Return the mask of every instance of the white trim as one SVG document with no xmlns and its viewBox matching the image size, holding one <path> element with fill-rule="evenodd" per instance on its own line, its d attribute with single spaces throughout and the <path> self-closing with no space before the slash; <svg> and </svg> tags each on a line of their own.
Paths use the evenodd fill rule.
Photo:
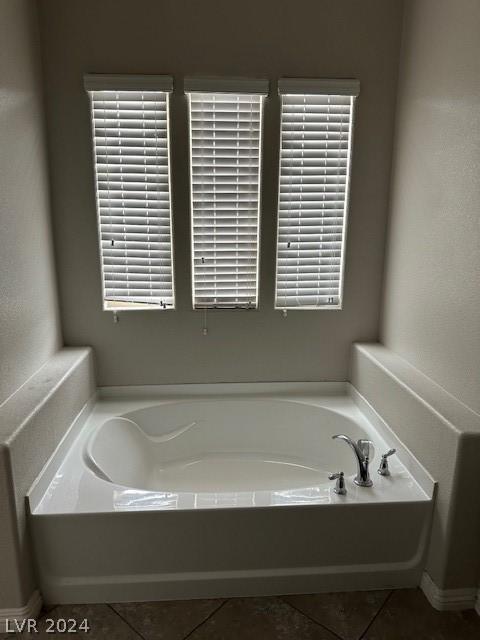
<svg viewBox="0 0 480 640">
<path fill-rule="evenodd" d="M 188 168 L 189 190 L 189 203 L 190 209 L 189 214 L 190 246 L 190 287 L 192 310 L 195 310 L 195 297 L 194 282 L 195 278 L 194 271 L 194 240 L 193 201 L 193 168 L 192 141 L 191 130 L 192 132 L 191 97 L 187 92 L 187 114 L 188 136 L 189 160 Z M 206 316 L 204 316 L 204 321 L 206 324 Z M 204 314 L 206 314 L 207 310 L 204 310 Z"/>
<path fill-rule="evenodd" d="M 267 79 L 245 78 L 207 77 L 186 77 L 184 80 L 184 93 L 199 92 L 238 93 L 251 94 L 268 95 L 269 91 L 269 82 Z"/>
<path fill-rule="evenodd" d="M 280 112 L 278 136 L 279 144 L 277 158 L 278 163 L 277 170 L 277 188 L 276 211 L 275 249 L 275 283 L 273 293 L 273 306 L 275 311 L 279 310 L 276 305 L 277 295 L 276 288 L 277 290 L 278 274 L 279 239 L 279 216 L 280 194 L 281 164 L 282 134 L 282 124 L 284 105 L 283 100 L 280 100 Z M 284 309 L 280 309 L 284 314 L 284 319 L 288 312 Z"/>
<path fill-rule="evenodd" d="M 134 602 L 158 600 L 176 600 L 203 598 L 247 597 L 269 595 L 356 591 L 398 588 L 412 588 L 418 585 L 419 575 L 418 569 L 408 563 L 399 562 L 337 567 L 295 567 L 272 569 L 255 569 L 220 571 L 211 571 L 96 576 L 88 576 L 61 578 L 56 576 L 47 578 L 42 588 L 48 602 L 63 604 L 119 602 Z"/>
<path fill-rule="evenodd" d="M 480 590 L 479 588 L 477 595 L 477 597 L 475 605 L 475 609 L 476 613 L 480 616 Z"/>
<path fill-rule="evenodd" d="M 261 245 L 262 207 L 263 169 L 264 153 L 263 155 L 264 135 L 265 101 L 265 96 L 262 96 L 261 101 L 260 132 L 259 130 L 259 156 L 258 160 L 259 164 L 258 185 L 257 193 L 258 203 L 257 233 L 256 272 L 256 305 L 255 310 L 258 310 L 260 306 L 260 279 L 261 257 Z"/>
<path fill-rule="evenodd" d="M 339 302 L 336 308 L 343 309 L 343 302 L 346 256 L 345 258 L 349 215 L 350 193 L 352 169 L 352 156 L 355 114 L 356 101 L 355 96 L 351 96 L 350 101 L 350 115 L 348 139 L 347 166 L 347 171 L 345 189 L 345 195 L 343 217 L 343 223 L 341 249 L 341 256 L 339 280 Z"/>
<path fill-rule="evenodd" d="M 87 91 L 116 90 L 155 90 L 169 92 L 173 92 L 173 80 L 172 76 L 160 75 L 136 75 L 106 74 L 84 74 L 84 86 Z"/>
<path fill-rule="evenodd" d="M 285 94 L 311 94 L 334 95 L 343 95 L 357 97 L 360 92 L 360 84 L 359 80 L 353 79 L 323 79 L 301 78 L 280 78 L 278 81 L 278 92 L 280 95 Z"/>
<path fill-rule="evenodd" d="M 420 587 L 430 603 L 434 608 L 440 611 L 475 609 L 479 613 L 477 594 L 477 588 L 441 589 L 437 586 L 426 572 L 424 572 L 421 580 Z"/>
<path fill-rule="evenodd" d="M 170 222 L 170 236 L 171 258 L 172 297 L 173 301 L 173 306 L 167 310 L 176 310 L 176 279 L 174 241 L 175 241 L 174 234 L 173 205 L 172 180 L 171 148 L 171 142 L 172 132 L 170 118 L 170 104 L 171 96 L 167 95 L 166 103 L 167 119 L 167 145 L 168 167 L 168 180 L 169 200 Z"/>
<path fill-rule="evenodd" d="M 27 603 L 22 607 L 9 609 L 7 608 L 0 609 L 0 633 L 6 633 L 6 628 L 7 620 L 16 620 L 21 623 L 23 620 L 36 618 L 41 610 L 42 604 L 42 599 L 38 590 L 35 590 L 30 597 Z"/>
</svg>

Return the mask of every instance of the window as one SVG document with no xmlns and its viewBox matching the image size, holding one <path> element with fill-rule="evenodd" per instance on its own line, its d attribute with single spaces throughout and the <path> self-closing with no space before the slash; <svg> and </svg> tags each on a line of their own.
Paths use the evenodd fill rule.
<svg viewBox="0 0 480 640">
<path fill-rule="evenodd" d="M 172 89 L 172 78 L 160 76 L 119 76 L 87 75 L 84 81 L 91 100 L 97 204 L 102 272 L 104 309 L 113 310 L 148 309 L 174 309 L 174 291 L 172 261 L 172 234 L 169 165 L 169 132 L 168 123 L 169 93 Z"/>
<path fill-rule="evenodd" d="M 197 308 L 257 308 L 258 302 L 259 203 L 263 98 L 268 88 L 267 81 L 214 80 L 193 78 L 186 80 L 185 87 L 189 100 L 191 171 L 193 306 Z"/>
<path fill-rule="evenodd" d="M 295 79 L 279 80 L 279 92 L 281 96 L 281 137 L 275 307 L 281 309 L 300 309 L 341 308 L 344 252 L 347 213 L 354 102 L 359 90 L 358 81 L 322 81 Z"/>
</svg>

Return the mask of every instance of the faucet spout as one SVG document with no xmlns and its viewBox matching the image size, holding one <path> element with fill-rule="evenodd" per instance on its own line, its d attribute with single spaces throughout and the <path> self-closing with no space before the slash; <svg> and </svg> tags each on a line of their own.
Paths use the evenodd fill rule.
<svg viewBox="0 0 480 640">
<path fill-rule="evenodd" d="M 350 446 L 354 453 L 357 465 L 357 474 L 354 481 L 358 486 L 367 487 L 371 487 L 373 484 L 369 474 L 369 464 L 374 455 L 373 443 L 369 440 L 364 439 L 360 439 L 356 442 L 348 436 L 344 434 L 337 434 L 332 436 L 333 439 L 339 439 L 345 441 Z"/>
</svg>

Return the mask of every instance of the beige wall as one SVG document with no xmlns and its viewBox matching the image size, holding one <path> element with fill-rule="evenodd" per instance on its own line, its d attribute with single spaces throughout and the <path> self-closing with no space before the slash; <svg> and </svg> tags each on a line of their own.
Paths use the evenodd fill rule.
<svg viewBox="0 0 480 640">
<path fill-rule="evenodd" d="M 31 0 L 0 0 L 0 291 L 0 405 L 42 366 L 58 347 L 60 340 L 49 214 L 48 183 L 41 84 L 40 57 L 36 3 Z M 15 494 L 11 482 L 11 463 L 9 453 L 0 439 L 0 608 L 24 605 L 31 593 L 19 571 L 21 548 L 15 516 Z M 5 424 L 0 419 L 0 433 Z M 2 415 L 8 404 L 1 406 Z"/>
<path fill-rule="evenodd" d="M 474 0 L 419 0 L 406 2 L 394 157 L 391 201 L 391 213 L 384 294 L 384 308 L 381 338 L 384 344 L 399 354 L 475 411 L 480 412 L 480 41 L 480 1 Z"/>
<path fill-rule="evenodd" d="M 48 182 L 41 83 L 40 58 L 36 3 L 31 0 L 0 0 L 0 262 L 0 404 L 33 374 L 59 346 L 60 334 L 57 312 L 56 289 L 50 233 Z"/>
<path fill-rule="evenodd" d="M 241 2 L 169 0 L 84 0 L 80 1 L 42 0 L 40 5 L 45 64 L 55 233 L 64 335 L 67 344 L 94 346 L 101 385 L 181 382 L 346 379 L 350 343 L 355 340 L 375 340 L 377 336 L 393 117 L 401 22 L 402 3 L 397 0 L 245 0 Z M 242 75 L 275 78 L 280 76 L 357 77 L 361 82 L 353 163 L 350 221 L 348 233 L 344 311 L 290 312 L 286 320 L 273 310 L 279 115 L 275 83 L 266 106 L 265 119 L 260 311 L 218 311 L 209 313 L 209 336 L 202 336 L 202 313 L 191 311 L 187 111 L 181 78 L 188 74 Z M 81 82 L 84 72 L 129 73 L 173 73 L 177 88 L 172 100 L 172 152 L 177 312 L 125 312 L 114 326 L 111 313 L 102 312 L 88 101 Z"/>
</svg>

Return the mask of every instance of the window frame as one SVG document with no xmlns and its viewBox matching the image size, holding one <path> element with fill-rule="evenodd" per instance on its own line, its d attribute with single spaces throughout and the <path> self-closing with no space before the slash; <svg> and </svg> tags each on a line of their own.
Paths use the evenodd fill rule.
<svg viewBox="0 0 480 640">
<path fill-rule="evenodd" d="M 88 95 L 90 120 L 90 129 L 96 210 L 96 220 L 101 278 L 102 306 L 103 311 L 111 312 L 115 315 L 120 312 L 149 311 L 176 311 L 175 260 L 172 185 L 171 146 L 170 99 L 173 92 L 173 76 L 145 75 L 102 74 L 84 74 L 84 87 Z M 170 272 L 172 305 L 163 305 L 159 302 L 155 303 L 119 300 L 107 300 L 104 257 L 102 242 L 102 225 L 99 200 L 98 175 L 96 157 L 94 106 L 92 93 L 96 91 L 115 91 L 124 92 L 133 91 L 158 92 L 165 93 L 166 125 L 166 147 L 169 213 L 170 260 L 171 266 Z"/>
<path fill-rule="evenodd" d="M 261 240 L 262 200 L 264 119 L 265 100 L 269 92 L 269 81 L 262 79 L 206 77 L 186 77 L 184 83 L 184 90 L 187 97 L 188 107 L 189 166 L 190 206 L 190 219 L 191 283 L 191 298 L 193 311 L 258 311 L 260 307 L 260 267 L 261 257 L 260 252 Z M 193 167 L 193 147 L 192 138 L 191 93 L 243 95 L 247 96 L 258 95 L 260 99 L 258 145 L 258 176 L 257 199 L 256 252 L 255 291 L 255 303 L 250 305 L 227 306 L 205 305 L 196 305 L 195 297 L 195 241 L 194 218 Z"/>
<path fill-rule="evenodd" d="M 278 92 L 280 99 L 280 111 L 279 134 L 277 218 L 276 229 L 274 298 L 274 310 L 281 311 L 285 316 L 288 312 L 301 311 L 339 311 L 343 309 L 346 256 L 346 247 L 349 217 L 351 180 L 356 109 L 357 101 L 360 89 L 359 80 L 349 79 L 342 80 L 330 79 L 280 78 L 278 82 Z M 302 95 L 308 96 L 315 95 L 350 96 L 350 116 L 348 137 L 347 166 L 345 185 L 345 196 L 342 223 L 342 238 L 340 252 L 340 267 L 338 293 L 338 304 L 332 304 L 287 306 L 278 304 L 278 288 L 280 217 L 281 182 L 283 131 L 283 111 L 284 105 L 283 96 Z"/>
</svg>

